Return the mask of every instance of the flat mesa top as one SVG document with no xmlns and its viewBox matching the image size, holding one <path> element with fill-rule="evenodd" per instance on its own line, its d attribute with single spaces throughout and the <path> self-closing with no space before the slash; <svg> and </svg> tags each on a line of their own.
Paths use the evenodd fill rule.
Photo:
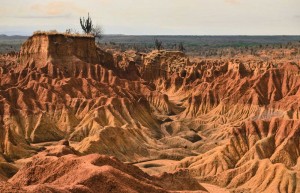
<svg viewBox="0 0 300 193">
<path fill-rule="evenodd" d="M 86 34 L 72 33 L 65 33 L 44 31 L 37 31 L 39 32 L 34 32 L 33 36 L 43 35 L 52 36 L 59 36 L 74 37 L 79 37 L 90 38 L 94 38 L 94 36 L 90 34 Z"/>
</svg>

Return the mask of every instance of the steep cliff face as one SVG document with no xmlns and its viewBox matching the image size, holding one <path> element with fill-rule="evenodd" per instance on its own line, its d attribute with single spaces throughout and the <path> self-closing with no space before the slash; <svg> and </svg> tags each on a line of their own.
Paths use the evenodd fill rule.
<svg viewBox="0 0 300 193">
<path fill-rule="evenodd" d="M 48 65 L 48 64 L 52 64 L 58 67 L 61 66 L 65 66 L 66 67 L 75 61 L 78 60 L 88 63 L 95 64 L 100 62 L 99 57 L 97 54 L 95 43 L 95 38 L 91 36 L 76 36 L 64 34 L 37 34 L 29 38 L 23 45 L 21 49 L 20 56 L 20 64 L 22 68 L 31 67 L 42 68 Z"/>
<path fill-rule="evenodd" d="M 86 36 L 76 36 L 60 34 L 38 34 L 29 38 L 22 46 L 20 54 L 20 65 L 17 70 L 24 74 L 28 73 L 28 70 L 36 70 L 42 74 L 46 74 L 54 78 L 83 77 L 91 77 L 94 79 L 100 78 L 98 73 L 101 73 L 100 65 L 101 61 L 95 43 L 94 37 Z M 104 61 L 107 58 L 103 57 Z"/>
</svg>

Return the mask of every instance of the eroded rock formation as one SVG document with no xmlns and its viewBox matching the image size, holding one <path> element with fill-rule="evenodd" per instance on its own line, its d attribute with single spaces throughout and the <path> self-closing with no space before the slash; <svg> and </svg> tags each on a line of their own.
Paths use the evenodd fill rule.
<svg viewBox="0 0 300 193">
<path fill-rule="evenodd" d="M 20 56 L 3 56 L 0 60 L 1 69 L 0 92 L 0 179 L 5 180 L 11 178 L 7 187 L 19 185 L 22 190 L 70 191 L 74 189 L 95 192 L 98 186 L 86 188 L 96 177 L 104 181 L 111 180 L 116 181 L 116 191 L 122 187 L 129 192 L 147 188 L 153 192 L 163 192 L 181 189 L 172 189 L 168 181 L 177 181 L 173 175 L 165 174 L 160 178 L 151 177 L 132 166 L 124 165 L 118 160 L 138 163 L 149 160 L 173 160 L 174 164 L 139 164 L 146 171 L 162 171 L 175 172 L 179 169 L 188 169 L 190 174 L 200 182 L 211 183 L 235 192 L 300 192 L 299 154 L 300 150 L 299 135 L 300 70 L 296 62 L 282 60 L 274 62 L 266 62 L 256 58 L 243 57 L 230 59 L 189 59 L 184 53 L 171 51 L 155 51 L 148 53 L 104 51 L 95 46 L 93 37 L 81 37 L 56 34 L 38 34 L 31 37 L 22 47 Z M 60 162 L 62 170 L 74 161 L 77 168 L 69 167 L 73 177 L 84 171 L 89 173 L 88 178 L 75 179 L 77 183 L 59 187 L 60 180 L 68 178 L 68 174 L 61 175 L 61 179 L 50 175 L 46 178 L 36 178 L 48 170 L 34 171 L 35 165 L 55 165 Z M 61 148 L 55 151 L 50 149 L 51 155 L 35 156 L 32 161 L 17 173 L 19 160 L 34 156 L 45 147 L 63 139 L 69 140 L 68 148 Z M 105 166 L 93 163 L 106 159 Z M 115 174 L 126 177 L 122 180 L 115 178 Z M 25 172 L 37 173 L 31 176 Z M 94 152 L 107 155 L 102 157 Z M 83 160 L 88 160 L 87 165 L 83 164 Z M 108 157 L 114 155 L 117 159 Z"/>
</svg>

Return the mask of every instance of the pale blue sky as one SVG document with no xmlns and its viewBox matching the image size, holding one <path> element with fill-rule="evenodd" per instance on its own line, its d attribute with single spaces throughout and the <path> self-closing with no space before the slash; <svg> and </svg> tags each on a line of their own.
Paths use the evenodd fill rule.
<svg viewBox="0 0 300 193">
<path fill-rule="evenodd" d="M 15 34 L 30 35 L 33 31 L 57 29 L 59 31 L 64 31 L 68 28 L 74 28 L 80 30 L 79 19 L 80 16 L 86 16 L 89 11 L 94 21 L 102 25 L 106 34 L 129 34 L 133 35 L 138 34 L 145 35 L 300 35 L 300 0 L 0 0 L 0 34 Z"/>
</svg>

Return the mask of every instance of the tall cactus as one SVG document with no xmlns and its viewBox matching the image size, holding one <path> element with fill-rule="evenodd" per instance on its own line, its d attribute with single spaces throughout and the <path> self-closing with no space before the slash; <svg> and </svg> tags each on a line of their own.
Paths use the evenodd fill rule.
<svg viewBox="0 0 300 193">
<path fill-rule="evenodd" d="M 83 18 L 80 18 L 80 23 L 83 30 L 86 34 L 90 34 L 92 32 L 93 26 L 92 21 L 89 15 L 89 14 L 88 12 L 88 17 L 86 20 L 83 16 Z"/>
</svg>

